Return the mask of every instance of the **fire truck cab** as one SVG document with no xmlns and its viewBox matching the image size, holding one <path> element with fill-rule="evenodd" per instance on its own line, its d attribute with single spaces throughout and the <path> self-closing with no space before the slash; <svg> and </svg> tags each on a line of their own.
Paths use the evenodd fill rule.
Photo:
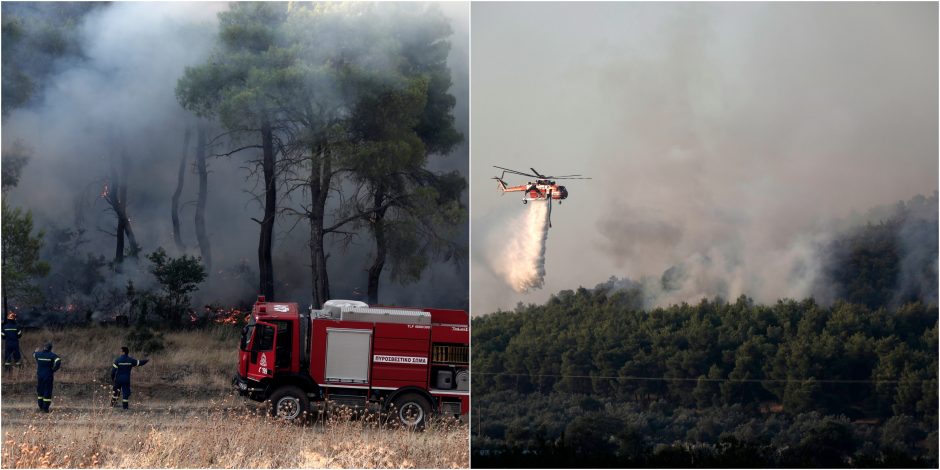
<svg viewBox="0 0 940 470">
<path fill-rule="evenodd" d="M 311 405 L 318 402 L 392 412 L 403 425 L 423 427 L 430 415 L 461 417 L 469 411 L 469 316 L 464 310 L 416 309 L 389 307 L 370 307 L 363 302 L 336 300 L 327 301 L 322 310 L 300 310 L 297 303 L 269 302 L 261 295 L 254 305 L 248 324 L 244 327 L 240 343 L 238 372 L 232 383 L 241 395 L 256 401 L 270 401 L 272 415 L 288 420 L 297 420 L 312 410 Z"/>
</svg>

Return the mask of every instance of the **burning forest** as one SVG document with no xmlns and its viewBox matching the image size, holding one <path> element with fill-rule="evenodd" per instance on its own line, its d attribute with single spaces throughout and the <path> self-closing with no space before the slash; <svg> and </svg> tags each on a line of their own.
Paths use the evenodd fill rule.
<svg viewBox="0 0 940 470">
<path fill-rule="evenodd" d="M 473 191 L 473 358 L 472 459 L 477 468 L 936 468 L 938 464 L 938 86 L 938 4 L 892 3 L 784 3 L 482 2 L 473 9 L 473 176 L 482 183 L 496 166 L 500 191 L 526 195 L 524 211 L 487 191 Z M 533 167 L 574 169 L 594 177 L 553 213 L 551 235 L 546 238 L 536 202 L 558 186 Z M 535 178 L 515 187 L 507 175 Z"/>
<path fill-rule="evenodd" d="M 235 3 L 136 4 L 131 3 L 3 3 L 3 308 L 20 313 L 21 322 L 34 325 L 106 323 L 141 317 L 178 324 L 238 323 L 257 294 L 318 305 L 332 296 L 388 304 L 420 304 L 466 309 L 468 301 L 466 203 L 467 143 L 467 15 L 465 5 Z"/>
</svg>

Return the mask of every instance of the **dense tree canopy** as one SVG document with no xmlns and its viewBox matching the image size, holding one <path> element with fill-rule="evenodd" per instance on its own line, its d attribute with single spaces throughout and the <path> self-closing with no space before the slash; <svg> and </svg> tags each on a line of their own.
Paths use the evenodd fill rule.
<svg viewBox="0 0 940 470">
<path fill-rule="evenodd" d="M 936 461 L 936 450 L 924 446 L 937 439 L 937 307 L 912 302 L 891 310 L 838 301 L 828 308 L 811 301 L 783 300 L 774 305 L 756 305 L 745 296 L 731 303 L 718 299 L 649 310 L 640 309 L 634 292 L 583 289 L 560 292 L 544 305 L 484 316 L 473 320 L 474 376 L 475 449 L 558 449 L 578 455 L 594 455 L 621 465 L 651 456 L 654 445 L 680 443 L 717 445 L 727 437 L 754 446 L 769 445 L 768 454 L 751 464 L 774 463 L 803 466 L 798 457 L 783 453 L 784 446 L 835 446 L 835 460 L 817 461 L 822 466 L 841 465 L 860 458 L 886 459 L 895 454 Z M 805 437 L 793 442 L 783 434 L 799 434 L 792 428 L 809 419 L 818 421 L 810 427 L 830 439 L 853 441 L 845 445 Z M 890 424 L 911 436 L 905 445 L 865 436 Z"/>
<path fill-rule="evenodd" d="M 456 99 L 448 92 L 451 81 L 447 64 L 449 24 L 439 11 L 400 7 L 395 16 L 392 36 L 398 38 L 397 54 L 399 65 L 382 76 L 363 81 L 361 96 L 353 110 L 351 118 L 351 136 L 357 144 L 349 156 L 352 179 L 361 184 L 354 200 L 345 210 L 360 215 L 359 224 L 367 226 L 375 243 L 368 279 L 368 302 L 378 303 L 379 281 L 387 261 L 391 264 L 391 279 L 405 284 L 418 279 L 433 257 L 456 260 L 464 250 L 453 241 L 457 229 L 467 216 L 460 200 L 466 186 L 465 179 L 455 172 L 448 174 L 436 174 L 426 169 L 430 154 L 446 155 L 463 139 L 454 126 L 452 111 Z"/>
<path fill-rule="evenodd" d="M 919 195 L 907 201 L 900 201 L 892 207 L 872 209 L 868 222 L 834 238 L 826 248 L 823 271 L 818 279 L 817 296 L 821 299 L 840 298 L 851 302 L 864 304 L 873 309 L 883 306 L 894 307 L 911 301 L 937 302 L 938 234 L 938 193 L 926 197 Z"/>
<path fill-rule="evenodd" d="M 387 257 L 391 262 L 393 279 L 408 282 L 422 273 L 430 257 L 452 258 L 463 249 L 454 243 L 453 227 L 467 218 L 459 200 L 467 184 L 458 174 L 436 174 L 427 169 L 429 154 L 446 155 L 463 139 L 454 126 L 453 110 L 456 100 L 449 92 L 451 81 L 448 63 L 450 23 L 439 9 L 424 4 L 318 3 L 306 4 L 242 3 L 221 14 L 217 49 L 207 63 L 187 69 L 177 86 L 177 97 L 184 107 L 202 116 L 216 117 L 231 133 L 248 139 L 232 151 L 261 147 L 265 200 L 259 249 L 260 290 L 270 297 L 273 287 L 270 249 L 274 218 L 279 210 L 306 220 L 310 227 L 309 243 L 313 304 L 319 305 L 330 297 L 327 264 L 330 234 L 342 234 L 348 239 L 366 228 L 376 241 L 369 273 L 370 301 L 377 302 L 378 283 Z M 283 181 L 281 196 L 276 196 L 276 181 Z"/>
</svg>

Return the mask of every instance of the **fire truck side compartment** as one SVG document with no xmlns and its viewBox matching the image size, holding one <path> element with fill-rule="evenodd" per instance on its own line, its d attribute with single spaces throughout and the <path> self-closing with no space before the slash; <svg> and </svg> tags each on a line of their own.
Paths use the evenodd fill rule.
<svg viewBox="0 0 940 470">
<path fill-rule="evenodd" d="M 335 382 L 357 384 L 368 384 L 370 359 L 369 354 L 371 347 L 372 331 L 361 329 L 327 328 L 327 348 L 325 372 L 325 378 L 327 383 Z"/>
<path fill-rule="evenodd" d="M 459 416 L 461 413 L 461 402 L 452 402 L 446 401 L 441 404 L 441 411 L 443 415 Z"/>
</svg>

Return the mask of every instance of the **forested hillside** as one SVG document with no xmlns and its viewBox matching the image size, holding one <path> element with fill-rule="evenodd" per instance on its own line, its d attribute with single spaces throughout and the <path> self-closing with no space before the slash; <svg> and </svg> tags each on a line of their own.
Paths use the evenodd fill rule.
<svg viewBox="0 0 940 470">
<path fill-rule="evenodd" d="M 523 458 L 525 465 L 543 465 L 561 460 L 590 458 L 596 465 L 644 462 L 679 464 L 699 453 L 730 459 L 745 458 L 741 463 L 831 466 L 877 462 L 896 465 L 937 463 L 937 307 L 914 303 L 890 310 L 840 302 L 828 309 L 809 301 L 783 301 L 771 306 L 755 305 L 744 297 L 732 303 L 710 301 L 649 311 L 633 310 L 629 293 L 581 289 L 557 295 L 546 305 L 485 316 L 474 321 L 474 449 L 484 451 L 474 466 L 504 451 L 550 453 L 550 460 Z M 496 459 L 500 466 L 510 462 Z"/>
<path fill-rule="evenodd" d="M 938 344 L 936 195 L 899 205 L 884 219 L 848 230 L 828 247 L 824 269 L 835 300 L 783 300 L 763 306 L 743 296 L 732 302 L 718 298 L 650 310 L 641 283 L 613 279 L 592 289 L 562 290 L 543 305 L 520 306 L 514 311 L 478 316 L 473 322 L 473 466 L 859 466 L 936 466 L 938 442 Z M 909 214 L 931 214 L 922 207 L 933 206 L 933 220 Z M 922 240 L 917 254 L 911 256 L 911 241 Z"/>
<path fill-rule="evenodd" d="M 938 192 L 927 197 L 919 195 L 907 201 L 901 201 L 892 206 L 871 209 L 863 218 L 864 223 L 850 228 L 834 238 L 822 251 L 823 271 L 817 280 L 814 295 L 821 300 L 844 299 L 851 302 L 864 304 L 874 309 L 883 306 L 894 307 L 906 302 L 919 301 L 926 303 L 937 303 L 938 231 Z"/>
</svg>

